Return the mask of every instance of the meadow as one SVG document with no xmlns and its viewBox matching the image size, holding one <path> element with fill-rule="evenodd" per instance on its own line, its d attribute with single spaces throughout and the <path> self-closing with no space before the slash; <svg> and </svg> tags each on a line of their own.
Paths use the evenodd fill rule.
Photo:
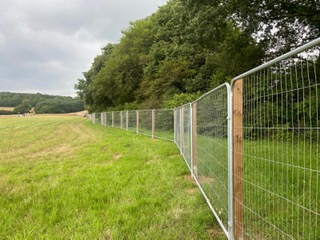
<svg viewBox="0 0 320 240">
<path fill-rule="evenodd" d="M 33 116 L 18 118 L 0 118 L 0 216 L 0 239 L 225 239 L 221 230 L 196 185 L 192 180 L 187 167 L 174 143 L 150 138 L 125 131 L 93 124 L 85 118 L 70 116 Z"/>
</svg>

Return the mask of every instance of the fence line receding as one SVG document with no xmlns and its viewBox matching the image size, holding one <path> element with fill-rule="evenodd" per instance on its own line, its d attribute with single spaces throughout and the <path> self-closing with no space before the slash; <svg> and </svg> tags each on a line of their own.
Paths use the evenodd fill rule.
<svg viewBox="0 0 320 240">
<path fill-rule="evenodd" d="M 234 78 L 231 84 L 225 83 L 209 92 L 193 102 L 174 109 L 134 110 L 88 114 L 93 123 L 100 123 L 106 126 L 119 128 L 157 138 L 174 141 L 177 145 L 191 173 L 213 213 L 217 219 L 228 239 L 309 239 L 315 240 L 320 239 L 320 190 L 320 162 L 319 158 L 320 138 L 320 80 L 320 38 Z"/>
</svg>

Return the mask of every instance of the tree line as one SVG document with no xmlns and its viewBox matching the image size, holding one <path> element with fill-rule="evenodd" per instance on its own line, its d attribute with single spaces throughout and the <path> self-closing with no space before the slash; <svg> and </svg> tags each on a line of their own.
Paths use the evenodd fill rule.
<svg viewBox="0 0 320 240">
<path fill-rule="evenodd" d="M 78 98 L 74 98 L 65 96 L 60 96 L 46 95 L 38 93 L 36 94 L 22 93 L 0 92 L 0 106 L 5 107 L 14 107 L 13 113 L 29 113 L 32 109 L 37 113 L 66 113 L 82 111 L 84 108 L 84 101 Z M 2 115 L 8 114 L 12 114 L 12 111 L 6 111 L 2 110 L 0 113 Z"/>
<path fill-rule="evenodd" d="M 310 40 L 320 36 L 320 2 L 315 0 L 295 1 L 280 0 L 275 2 L 257 0 L 243 1 L 221 0 L 169 0 L 166 5 L 159 8 L 157 12 L 147 18 L 130 23 L 129 27 L 122 32 L 123 36 L 117 44 L 109 43 L 103 48 L 101 54 L 95 57 L 90 69 L 83 74 L 85 78 L 79 79 L 75 87 L 80 98 L 84 100 L 90 111 L 100 111 L 130 109 L 174 107 L 193 100 L 201 94 L 231 79 L 237 75 L 258 65 L 264 61 L 298 46 Z"/>
</svg>

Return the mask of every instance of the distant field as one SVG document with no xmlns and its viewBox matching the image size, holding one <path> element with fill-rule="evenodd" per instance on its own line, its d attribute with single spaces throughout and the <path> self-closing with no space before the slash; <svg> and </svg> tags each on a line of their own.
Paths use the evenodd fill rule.
<svg viewBox="0 0 320 240">
<path fill-rule="evenodd" d="M 11 111 L 13 111 L 14 107 L 1 107 L 0 105 L 0 110 Z"/>
<path fill-rule="evenodd" d="M 0 118 L 1 149 L 0 160 L 0 239 L 224 239 L 220 229 L 197 187 L 190 178 L 187 167 L 174 143 L 158 140 L 117 129 L 106 128 L 100 125 L 93 125 L 84 117 L 50 116 L 45 115 L 20 118 Z"/>
</svg>

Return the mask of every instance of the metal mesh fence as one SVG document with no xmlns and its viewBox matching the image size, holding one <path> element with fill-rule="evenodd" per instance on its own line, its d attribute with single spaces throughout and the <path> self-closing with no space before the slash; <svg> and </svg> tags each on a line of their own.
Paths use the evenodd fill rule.
<svg viewBox="0 0 320 240">
<path fill-rule="evenodd" d="M 101 124 L 101 113 L 95 113 L 95 124 Z"/>
<path fill-rule="evenodd" d="M 135 110 L 130 110 L 132 111 L 128 111 L 128 130 L 134 132 L 138 131 L 137 130 L 137 114 Z"/>
<path fill-rule="evenodd" d="M 194 102 L 174 109 L 143 110 L 115 112 L 88 115 L 92 122 L 169 140 L 174 140 L 178 147 L 207 202 L 228 238 L 235 239 L 320 239 L 320 213 L 319 209 L 320 195 L 319 187 L 320 171 L 319 149 L 320 129 L 319 122 L 320 102 L 320 55 L 319 50 L 320 38 L 310 43 L 239 76 L 232 81 L 232 93 L 229 84 L 223 84 L 204 95 Z"/>
<path fill-rule="evenodd" d="M 227 85 L 222 85 L 222 86 L 203 97 L 196 102 L 196 111 L 197 155 L 197 159 L 194 159 L 194 163 L 196 170 L 194 174 L 197 180 L 213 207 L 215 215 L 220 221 L 225 232 L 228 233 L 228 172 L 229 170 L 228 151 L 228 90 Z"/>
<path fill-rule="evenodd" d="M 174 109 L 157 109 L 155 110 L 141 110 L 121 111 L 107 112 L 88 114 L 89 118 L 91 119 L 93 123 L 111 127 L 125 129 L 129 131 L 136 132 L 157 138 L 173 141 L 175 136 L 174 129 Z"/>
<path fill-rule="evenodd" d="M 174 110 L 172 109 L 155 109 L 154 111 L 155 125 L 154 130 L 155 128 L 155 137 L 172 141 L 174 141 Z"/>
<path fill-rule="evenodd" d="M 117 128 L 121 128 L 121 113 L 120 111 L 116 111 L 114 112 L 113 113 L 113 127 Z"/>
<path fill-rule="evenodd" d="M 179 131 L 180 131 L 177 137 L 178 139 L 179 137 L 179 143 L 178 145 L 185 160 L 190 170 L 192 169 L 192 144 L 191 140 L 192 136 L 191 127 L 192 123 L 191 114 L 191 104 L 186 104 L 179 108 L 179 116 L 178 120 L 179 124 Z"/>
<path fill-rule="evenodd" d="M 319 153 L 319 130 L 320 70 L 319 51 L 313 48 L 310 53 L 304 52 L 250 75 L 243 80 L 243 113 L 244 117 L 243 128 L 244 141 L 243 162 L 244 170 L 242 179 L 243 183 L 243 199 L 238 200 L 244 209 L 243 234 L 245 239 L 320 239 L 319 214 L 320 216 L 319 205 L 320 196 L 319 185 L 320 168 Z"/>
<path fill-rule="evenodd" d="M 112 113 L 110 112 L 106 112 L 106 126 L 107 126 L 111 127 L 112 125 Z"/>
<path fill-rule="evenodd" d="M 122 129 L 126 129 L 127 131 L 127 118 L 128 114 L 127 116 L 127 111 L 122 111 Z"/>
<path fill-rule="evenodd" d="M 152 110 L 140 110 L 138 111 L 139 117 L 139 123 L 138 132 L 145 135 L 152 136 Z"/>
<path fill-rule="evenodd" d="M 87 117 L 88 119 L 94 123 L 94 120 L 93 117 L 94 119 L 93 115 L 95 114 L 89 114 L 88 112 Z"/>
</svg>

